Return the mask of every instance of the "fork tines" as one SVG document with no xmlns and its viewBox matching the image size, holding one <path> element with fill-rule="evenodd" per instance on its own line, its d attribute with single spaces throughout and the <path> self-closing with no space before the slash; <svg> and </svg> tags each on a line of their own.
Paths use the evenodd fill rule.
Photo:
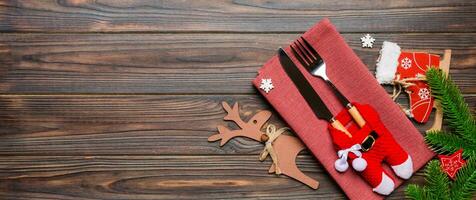
<svg viewBox="0 0 476 200">
<path fill-rule="evenodd" d="M 319 55 L 315 49 L 301 36 L 300 39 L 298 39 L 291 45 L 290 46 L 293 53 L 300 63 L 309 70 L 309 68 L 313 68 L 316 64 L 322 61 L 321 57 Z M 302 42 L 300 40 L 301 38 Z"/>
</svg>

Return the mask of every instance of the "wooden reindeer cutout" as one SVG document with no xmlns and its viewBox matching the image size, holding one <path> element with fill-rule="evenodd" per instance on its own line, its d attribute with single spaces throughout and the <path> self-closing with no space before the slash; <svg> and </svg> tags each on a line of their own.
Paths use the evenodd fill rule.
<svg viewBox="0 0 476 200">
<path fill-rule="evenodd" d="M 234 104 L 232 109 L 226 102 L 222 102 L 223 107 L 228 113 L 224 118 L 224 120 L 233 121 L 241 128 L 237 130 L 230 130 L 224 126 L 219 125 L 218 128 L 219 133 L 211 136 L 207 140 L 211 142 L 221 140 L 220 146 L 222 146 L 234 137 L 247 137 L 256 141 L 265 142 L 265 149 L 261 154 L 260 160 L 264 160 L 268 154 L 272 157 L 273 163 L 269 169 L 269 173 L 284 174 L 305 184 L 314 189 L 318 189 L 319 182 L 306 175 L 297 168 L 296 163 L 296 158 L 299 152 L 303 150 L 305 147 L 299 139 L 293 136 L 281 134 L 285 129 L 276 130 L 274 125 L 268 125 L 265 132 L 260 131 L 264 124 L 271 118 L 271 111 L 261 111 L 254 115 L 248 122 L 244 122 L 239 115 L 238 103 Z"/>
</svg>

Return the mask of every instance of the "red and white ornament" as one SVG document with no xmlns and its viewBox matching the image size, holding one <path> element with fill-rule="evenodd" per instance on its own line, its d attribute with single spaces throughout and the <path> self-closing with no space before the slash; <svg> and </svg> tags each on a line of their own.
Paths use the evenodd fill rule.
<svg viewBox="0 0 476 200">
<path fill-rule="evenodd" d="M 429 87 L 426 82 L 424 74 L 429 67 L 438 68 L 440 60 L 438 55 L 419 52 L 411 52 L 401 51 L 400 47 L 395 43 L 384 41 L 380 52 L 380 56 L 377 63 L 376 74 L 376 78 L 380 84 L 392 84 L 404 88 L 410 99 L 410 109 L 404 110 L 407 115 L 420 123 L 424 123 L 428 121 L 434 102 Z"/>
<path fill-rule="evenodd" d="M 465 165 L 466 161 L 462 159 L 462 154 L 463 150 L 461 149 L 449 156 L 444 155 L 440 155 L 438 156 L 440 160 L 443 171 L 448 174 L 448 175 L 451 179 L 455 180 L 456 175 L 459 170 Z"/>
</svg>

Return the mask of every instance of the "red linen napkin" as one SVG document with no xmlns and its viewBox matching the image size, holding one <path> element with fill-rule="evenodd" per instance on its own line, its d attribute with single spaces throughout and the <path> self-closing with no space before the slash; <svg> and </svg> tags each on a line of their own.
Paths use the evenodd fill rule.
<svg viewBox="0 0 476 200">
<path fill-rule="evenodd" d="M 345 96 L 351 101 L 373 106 L 377 111 L 385 125 L 397 141 L 412 157 L 415 171 L 424 166 L 427 161 L 433 157 L 434 153 L 427 148 L 422 135 L 414 126 L 379 84 L 367 68 L 347 44 L 328 19 L 323 19 L 303 35 L 317 51 L 326 63 L 328 76 Z M 296 133 L 339 185 L 350 199 L 380 199 L 384 197 L 372 192 L 372 188 L 353 170 L 348 170 L 341 174 L 334 169 L 334 162 L 338 158 L 327 129 L 327 122 L 316 117 L 299 92 L 285 72 L 279 62 L 278 56 L 274 56 L 259 70 L 258 75 L 252 82 Z M 297 65 L 334 115 L 338 113 L 343 107 L 327 85 L 320 78 L 314 77 L 299 64 Z M 271 79 L 274 87 L 268 94 L 259 88 L 262 79 Z M 389 167 L 385 165 L 385 169 L 397 181 L 396 186 L 400 185 L 402 180 L 397 178 Z M 299 63 L 287 46 L 286 50 L 295 63 Z"/>
</svg>

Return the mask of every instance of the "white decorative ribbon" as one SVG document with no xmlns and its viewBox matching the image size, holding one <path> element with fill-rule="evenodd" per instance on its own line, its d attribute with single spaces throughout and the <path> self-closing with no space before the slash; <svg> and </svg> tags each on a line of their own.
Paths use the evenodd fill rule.
<svg viewBox="0 0 476 200">
<path fill-rule="evenodd" d="M 269 124 L 266 129 L 266 135 L 267 135 L 269 139 L 267 140 L 265 144 L 265 148 L 263 150 L 260 155 L 260 161 L 263 161 L 268 155 L 268 153 L 271 157 L 275 168 L 275 173 L 279 175 L 280 173 L 281 175 L 281 171 L 279 167 L 278 158 L 276 153 L 273 148 L 272 144 L 276 138 L 277 138 L 284 132 L 290 128 L 285 127 L 277 130 L 276 131 L 276 126 L 272 125 L 274 124 Z"/>
<path fill-rule="evenodd" d="M 337 154 L 339 158 L 335 162 L 335 167 L 338 171 L 343 172 L 347 170 L 348 168 L 347 158 L 349 153 L 354 153 L 357 157 L 361 158 L 362 154 L 360 151 L 362 148 L 360 144 L 355 144 L 349 148 L 340 150 L 337 153 Z"/>
</svg>

